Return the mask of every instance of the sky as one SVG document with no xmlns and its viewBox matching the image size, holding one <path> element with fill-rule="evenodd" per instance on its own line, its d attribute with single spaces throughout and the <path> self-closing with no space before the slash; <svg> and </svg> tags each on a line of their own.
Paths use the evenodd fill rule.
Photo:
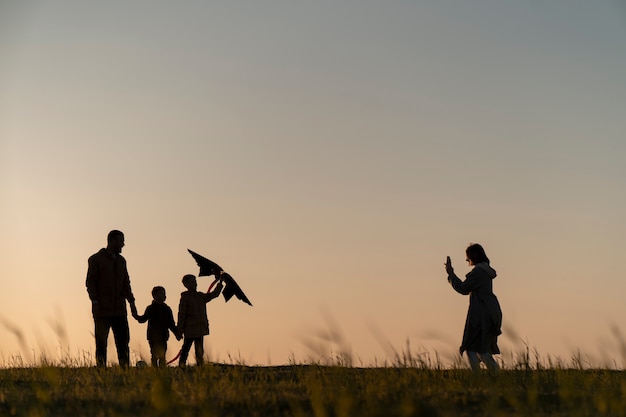
<svg viewBox="0 0 626 417">
<path fill-rule="evenodd" d="M 210 360 L 258 365 L 275 365 L 343 357 L 358 365 L 389 363 L 406 352 L 452 363 L 457 359 L 469 299 L 451 290 L 442 264 L 449 254 L 459 277 L 470 271 L 464 252 L 469 243 L 482 243 L 498 275 L 493 286 L 503 308 L 502 359 L 510 363 L 527 348 L 540 357 L 569 360 L 579 352 L 591 363 L 620 367 L 626 365 L 623 254 L 626 249 L 626 82 L 626 5 L 618 0 L 504 1 L 500 0 L 350 1 L 77 1 L 0 1 L 0 363 L 35 363 L 43 357 L 94 359 L 93 323 L 85 283 L 88 257 L 106 245 L 106 233 L 116 228 L 126 236 L 125 256 L 140 313 L 150 304 L 152 286 L 163 285 L 176 315 L 184 274 L 199 272 L 187 248 L 217 262 L 239 282 L 254 306 L 218 298 L 207 305 L 211 331 L 204 344 Z M 130 318 L 132 360 L 149 357 L 145 326 Z M 173 357 L 182 344 L 171 338 L 167 357 Z M 212 278 L 199 277 L 199 288 L 208 288 Z M 111 335 L 109 359 L 116 362 Z"/>
</svg>

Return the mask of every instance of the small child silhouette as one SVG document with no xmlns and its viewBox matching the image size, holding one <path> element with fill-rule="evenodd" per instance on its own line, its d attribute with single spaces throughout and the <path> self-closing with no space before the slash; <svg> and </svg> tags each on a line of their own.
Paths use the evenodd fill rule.
<svg viewBox="0 0 626 417">
<path fill-rule="evenodd" d="M 151 352 L 151 362 L 153 366 L 165 367 L 167 363 L 165 359 L 167 348 L 167 341 L 169 337 L 169 331 L 172 331 L 178 340 L 182 338 L 180 333 L 176 327 L 171 308 L 165 303 L 166 297 L 166 292 L 163 286 L 157 286 L 152 289 L 153 303 L 147 307 L 144 314 L 140 316 L 135 313 L 133 316 L 139 323 L 144 323 L 148 320 L 147 337 Z"/>
<path fill-rule="evenodd" d="M 204 362 L 204 358 L 203 336 L 209 334 L 209 326 L 206 308 L 206 303 L 219 296 L 223 288 L 221 280 L 212 292 L 203 293 L 197 291 L 197 281 L 194 275 L 189 274 L 182 277 L 182 282 L 188 291 L 181 293 L 178 315 L 178 330 L 184 335 L 184 339 L 179 362 L 179 366 L 184 367 L 192 344 L 194 344 L 196 363 L 198 366 L 202 366 Z"/>
</svg>

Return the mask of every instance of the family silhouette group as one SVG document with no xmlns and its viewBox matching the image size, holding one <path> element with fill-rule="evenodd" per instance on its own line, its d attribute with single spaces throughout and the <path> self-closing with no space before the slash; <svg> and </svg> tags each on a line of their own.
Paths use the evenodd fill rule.
<svg viewBox="0 0 626 417">
<path fill-rule="evenodd" d="M 197 291 L 196 275 L 183 275 L 182 282 L 187 291 L 181 293 L 176 324 L 171 308 L 165 303 L 167 291 L 159 285 L 152 289 L 153 300 L 142 315 L 138 314 L 125 259 L 121 254 L 124 243 L 124 234 L 118 230 L 112 230 L 107 237 L 107 245 L 89 258 L 86 285 L 91 302 L 95 328 L 96 366 L 107 367 L 107 343 L 109 334 L 112 329 L 117 352 L 119 365 L 127 368 L 130 364 L 129 346 L 130 338 L 126 304 L 129 303 L 132 316 L 141 323 L 148 322 L 147 335 L 151 353 L 152 366 L 165 367 L 167 363 L 165 358 L 170 331 L 179 340 L 184 339 L 179 359 L 179 366 L 185 367 L 192 344 L 194 345 L 196 364 L 200 367 L 204 362 L 204 336 L 210 334 L 206 308 L 208 302 L 218 297 L 224 288 L 221 279 L 212 291 L 205 293 Z M 493 279 L 498 275 L 492 267 L 483 247 L 474 242 L 465 249 L 466 260 L 473 268 L 462 281 L 455 273 L 449 255 L 444 263 L 448 281 L 454 290 L 460 294 L 469 296 L 469 304 L 459 354 L 466 353 L 471 369 L 476 372 L 480 370 L 481 362 L 492 372 L 498 372 L 498 364 L 492 355 L 501 353 L 496 342 L 501 333 L 502 313 L 499 302 L 493 291 Z M 199 275 L 215 274 L 218 279 L 222 273 L 233 281 L 220 267 Z M 244 301 L 251 305 L 242 293 Z M 190 251 L 197 260 L 198 255 Z"/>
<path fill-rule="evenodd" d="M 155 286 L 152 291 L 153 302 L 145 309 L 143 316 L 138 314 L 125 259 L 121 254 L 124 243 L 124 234 L 118 230 L 112 230 L 107 237 L 107 246 L 88 258 L 86 285 L 91 302 L 95 328 L 96 366 L 107 367 L 107 345 L 109 333 L 113 332 L 119 364 L 123 368 L 130 366 L 130 335 L 126 304 L 128 300 L 132 316 L 141 323 L 148 322 L 147 335 L 151 353 L 151 362 L 153 366 L 165 367 L 167 363 L 165 358 L 170 331 L 179 340 L 184 339 L 179 359 L 179 366 L 185 367 L 191 347 L 194 344 L 196 364 L 200 366 L 204 364 L 204 336 L 209 334 L 209 325 L 206 308 L 206 304 L 219 296 L 223 288 L 222 282 L 218 282 L 212 291 L 205 293 L 197 291 L 196 275 L 188 274 L 183 276 L 182 283 L 187 290 L 181 294 L 178 312 L 178 322 L 175 323 L 172 310 L 166 303 L 166 290 L 161 286 Z M 216 276 L 221 271 L 215 271 Z"/>
</svg>

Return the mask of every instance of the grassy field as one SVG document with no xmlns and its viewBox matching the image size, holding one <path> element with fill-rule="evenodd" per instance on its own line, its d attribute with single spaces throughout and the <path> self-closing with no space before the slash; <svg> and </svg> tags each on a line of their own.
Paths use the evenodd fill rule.
<svg viewBox="0 0 626 417">
<path fill-rule="evenodd" d="M 115 367 L 104 369 L 87 367 L 45 366 L 0 369 L 0 416 L 278 416 L 603 416 L 626 416 L 626 375 L 623 371 L 571 369 L 505 369 L 495 376 L 485 373 L 476 376 L 466 369 L 434 369 L 398 366 L 373 368 L 309 365 L 304 364 L 272 367 L 253 367 L 240 365 L 210 364 L 202 368 L 169 369 L 133 368 L 125 370 Z"/>
</svg>

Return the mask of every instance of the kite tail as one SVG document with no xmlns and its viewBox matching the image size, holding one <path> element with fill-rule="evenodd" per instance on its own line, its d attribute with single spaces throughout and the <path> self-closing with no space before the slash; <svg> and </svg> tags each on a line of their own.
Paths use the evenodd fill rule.
<svg viewBox="0 0 626 417">
<path fill-rule="evenodd" d="M 220 281 L 219 277 L 218 279 L 217 277 L 210 285 L 207 291 L 208 294 L 219 280 Z"/>
<path fill-rule="evenodd" d="M 168 365 L 176 361 L 180 356 L 182 352 L 182 348 L 174 358 L 167 362 L 167 366 Z"/>
</svg>

